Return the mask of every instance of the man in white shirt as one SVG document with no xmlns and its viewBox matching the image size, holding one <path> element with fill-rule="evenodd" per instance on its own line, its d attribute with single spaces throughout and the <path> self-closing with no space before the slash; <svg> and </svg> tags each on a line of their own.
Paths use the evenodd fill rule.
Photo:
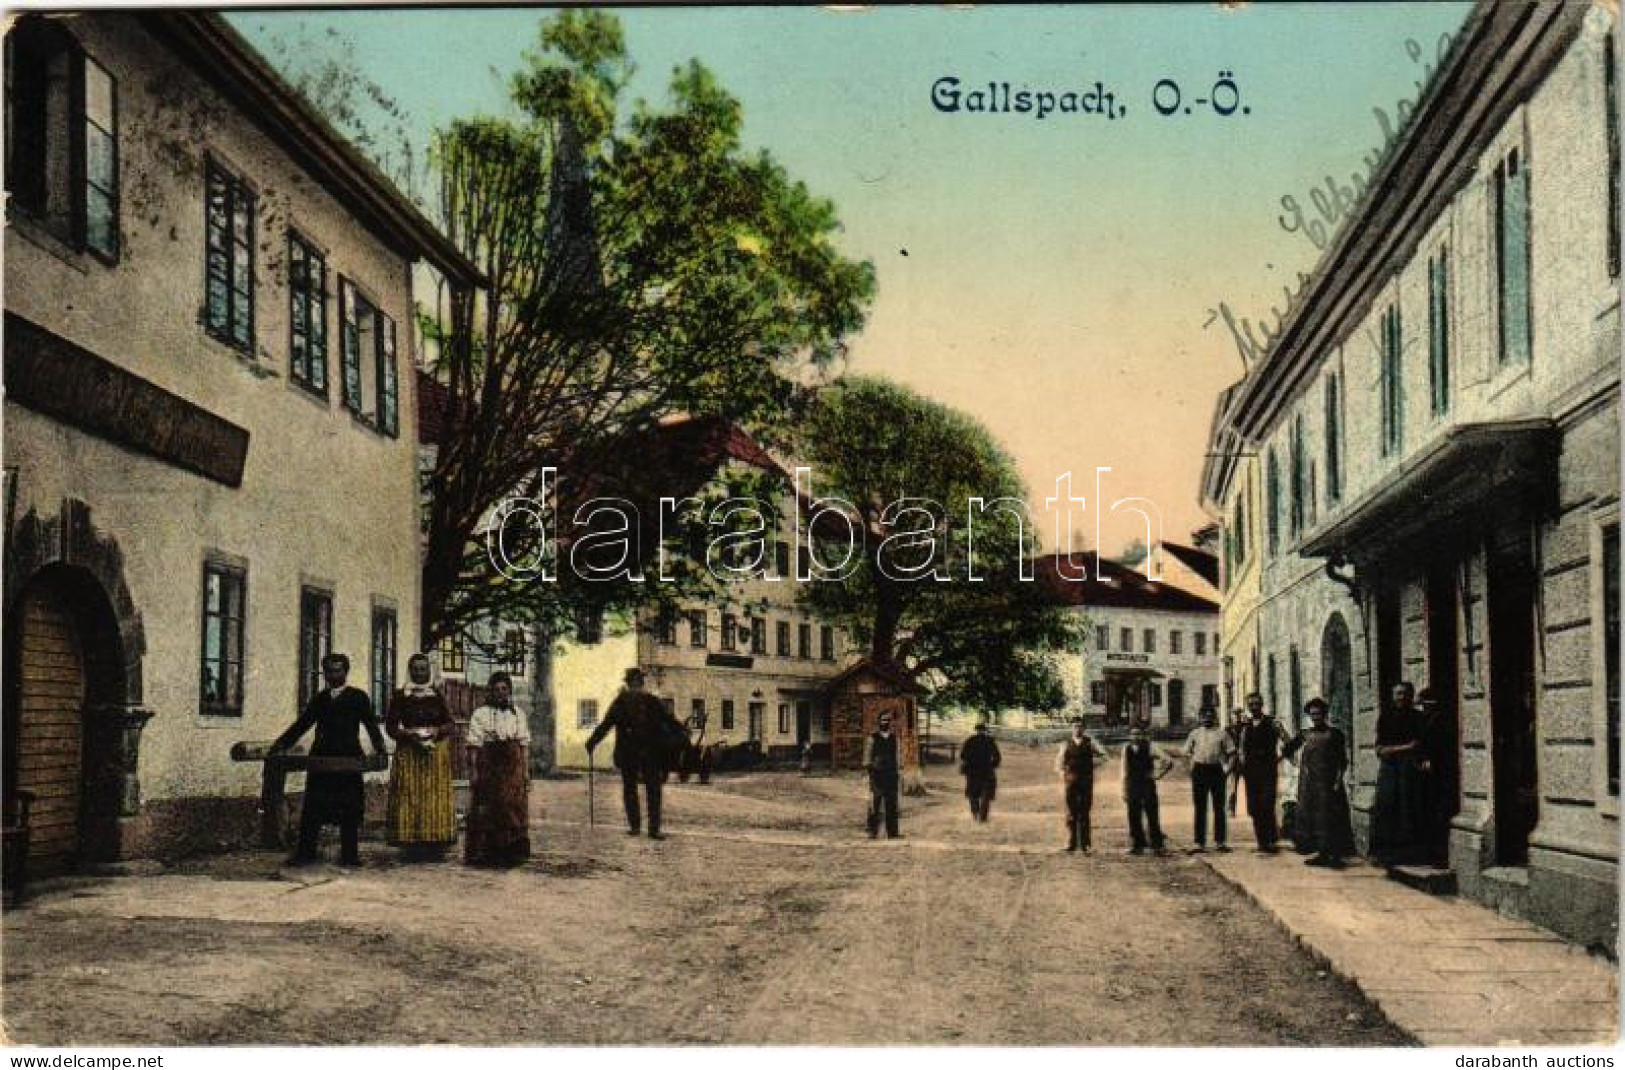
<svg viewBox="0 0 1625 1070">
<path fill-rule="evenodd" d="M 1190 771 L 1194 803 L 1194 852 L 1205 851 L 1207 815 L 1211 805 L 1216 851 L 1228 852 L 1226 823 L 1225 790 L 1229 771 L 1235 760 L 1236 746 L 1229 733 L 1218 726 L 1216 708 L 1208 706 L 1202 709 L 1200 725 L 1189 734 L 1184 750 L 1191 763 Z"/>
</svg>

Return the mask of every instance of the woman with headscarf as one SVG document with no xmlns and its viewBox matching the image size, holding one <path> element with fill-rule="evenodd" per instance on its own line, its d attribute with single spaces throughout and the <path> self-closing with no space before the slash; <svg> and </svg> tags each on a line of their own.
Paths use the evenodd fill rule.
<svg viewBox="0 0 1625 1070">
<path fill-rule="evenodd" d="M 1344 779 L 1349 760 L 1347 739 L 1341 730 L 1328 724 L 1328 704 L 1318 696 L 1306 703 L 1304 709 L 1311 723 L 1286 744 L 1282 755 L 1295 761 L 1298 767 L 1297 805 L 1294 816 L 1294 836 L 1299 852 L 1312 853 L 1304 864 L 1338 868 L 1353 849 L 1352 828 Z"/>
<path fill-rule="evenodd" d="M 528 728 L 524 714 L 512 702 L 512 680 L 506 672 L 496 672 L 488 679 L 488 703 L 473 711 L 465 740 L 469 762 L 471 801 L 465 840 L 465 863 L 477 866 L 514 866 L 530 858 L 531 847 L 528 832 L 529 807 Z"/>
<path fill-rule="evenodd" d="M 400 848 L 405 861 L 440 860 L 456 837 L 451 751 L 455 723 L 442 695 L 432 682 L 432 665 L 428 656 L 419 652 L 408 660 L 409 682 L 393 694 L 385 721 L 385 730 L 396 743 L 391 777 L 387 823 L 390 843 Z"/>
</svg>

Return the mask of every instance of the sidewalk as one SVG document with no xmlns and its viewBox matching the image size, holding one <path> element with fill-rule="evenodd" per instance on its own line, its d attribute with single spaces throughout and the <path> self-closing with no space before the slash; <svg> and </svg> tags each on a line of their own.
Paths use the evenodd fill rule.
<svg viewBox="0 0 1625 1070">
<path fill-rule="evenodd" d="M 1613 1044 L 1618 1033 L 1618 973 L 1609 963 L 1568 944 L 1548 932 L 1457 897 L 1431 896 L 1388 879 L 1382 869 L 1356 862 L 1340 872 L 1308 867 L 1290 850 L 1271 857 L 1242 848 L 1230 855 L 1198 855 L 1216 872 L 1245 892 L 1306 948 L 1360 988 L 1392 1022 L 1424 1044 L 1454 1046 Z"/>
</svg>

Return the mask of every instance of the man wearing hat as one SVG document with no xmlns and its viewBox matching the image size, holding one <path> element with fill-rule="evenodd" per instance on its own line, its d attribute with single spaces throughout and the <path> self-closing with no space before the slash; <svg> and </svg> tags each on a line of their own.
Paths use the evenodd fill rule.
<svg viewBox="0 0 1625 1070">
<path fill-rule="evenodd" d="M 991 802 L 996 794 L 996 771 L 1002 759 L 997 743 L 990 734 L 987 720 L 979 720 L 972 736 L 966 739 L 962 745 L 959 756 L 960 770 L 966 781 L 966 792 L 973 820 L 984 823 L 988 820 Z"/>
<path fill-rule="evenodd" d="M 687 733 L 657 697 L 644 690 L 645 677 L 641 669 L 634 667 L 626 671 L 624 688 L 613 701 L 605 717 L 586 742 L 586 750 L 593 751 L 606 733 L 613 728 L 616 734 L 612 758 L 622 777 L 624 807 L 628 824 L 628 835 L 639 835 L 641 823 L 638 788 L 642 782 L 647 802 L 648 834 L 651 839 L 664 839 L 661 829 L 661 801 L 663 781 L 675 742 Z"/>
<path fill-rule="evenodd" d="M 1094 765 L 1106 756 L 1085 732 L 1083 717 L 1073 717 L 1071 736 L 1061 744 L 1056 760 L 1056 770 L 1063 778 L 1069 838 L 1067 851 L 1091 852 L 1091 815 L 1094 785 Z"/>
</svg>

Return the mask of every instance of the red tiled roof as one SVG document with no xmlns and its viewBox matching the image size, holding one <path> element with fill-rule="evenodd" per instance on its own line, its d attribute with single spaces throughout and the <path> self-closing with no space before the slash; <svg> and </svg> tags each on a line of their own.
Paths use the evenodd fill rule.
<svg viewBox="0 0 1625 1070">
<path fill-rule="evenodd" d="M 1065 576 L 1060 570 L 1061 554 L 1051 554 L 1035 561 L 1036 579 L 1059 604 L 1079 607 L 1126 608 L 1185 613 L 1218 613 L 1218 603 L 1168 584 L 1148 580 L 1143 571 L 1108 560 L 1101 560 L 1094 551 L 1075 553 Z M 1074 580 L 1066 577 L 1077 572 L 1080 567 L 1088 579 Z"/>
<path fill-rule="evenodd" d="M 1217 555 L 1207 551 L 1181 544 L 1164 541 L 1161 545 L 1173 556 L 1210 584 L 1216 587 L 1219 581 L 1219 563 Z"/>
</svg>

